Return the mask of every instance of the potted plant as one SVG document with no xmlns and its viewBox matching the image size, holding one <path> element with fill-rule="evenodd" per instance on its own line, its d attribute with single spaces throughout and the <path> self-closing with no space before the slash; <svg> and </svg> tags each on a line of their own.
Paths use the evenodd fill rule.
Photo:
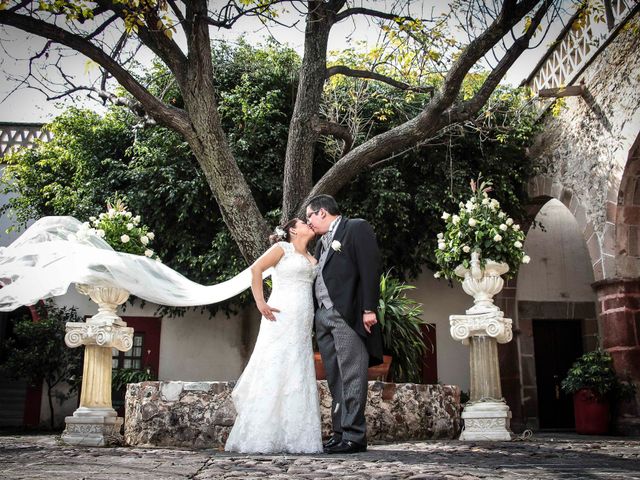
<svg viewBox="0 0 640 480">
<path fill-rule="evenodd" d="M 568 372 L 567 377 L 562 381 L 561 386 L 566 393 L 573 393 L 576 432 L 580 434 L 604 434 L 608 432 L 610 420 L 610 402 L 615 399 L 623 399 L 634 395 L 635 387 L 632 383 L 621 382 L 614 371 L 612 358 L 608 352 L 598 349 L 583 355 L 576 361 Z"/>
<path fill-rule="evenodd" d="M 391 276 L 390 271 L 381 276 L 380 283 L 380 296 L 378 314 L 382 334 L 385 362 L 380 366 L 388 368 L 391 363 L 390 378 L 396 382 L 420 383 L 422 359 L 427 349 L 422 333 L 423 325 L 428 325 L 421 317 L 423 312 L 421 304 L 406 296 L 406 291 L 416 288 Z"/>
</svg>

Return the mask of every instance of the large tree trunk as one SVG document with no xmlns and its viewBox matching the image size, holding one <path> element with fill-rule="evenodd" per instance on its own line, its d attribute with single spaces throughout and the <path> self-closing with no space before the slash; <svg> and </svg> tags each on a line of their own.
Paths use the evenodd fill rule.
<svg viewBox="0 0 640 480">
<path fill-rule="evenodd" d="M 224 220 L 241 252 L 249 264 L 255 261 L 268 246 L 269 228 L 258 208 L 250 189 L 234 158 L 220 122 L 215 95 L 209 33 L 206 18 L 206 0 L 188 2 L 186 19 L 192 21 L 188 29 L 189 55 L 188 68 L 181 88 L 187 112 L 192 124 L 193 133 L 185 135 L 204 174 L 221 211 Z"/>
<path fill-rule="evenodd" d="M 312 188 L 312 175 L 314 152 L 318 134 L 314 129 L 314 119 L 318 114 L 322 97 L 326 73 L 326 59 L 328 38 L 331 26 L 335 20 L 335 13 L 321 2 L 311 1 L 309 5 L 309 12 L 306 19 L 305 46 L 299 77 L 299 83 L 293 115 L 290 124 L 284 171 L 282 221 L 288 220 L 298 213 L 302 201 Z"/>
</svg>

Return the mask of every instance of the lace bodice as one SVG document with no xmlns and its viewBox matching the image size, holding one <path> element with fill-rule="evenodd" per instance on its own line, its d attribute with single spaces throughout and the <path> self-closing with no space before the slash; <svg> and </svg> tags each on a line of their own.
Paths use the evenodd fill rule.
<svg viewBox="0 0 640 480">
<path fill-rule="evenodd" d="M 303 284 L 312 284 L 318 269 L 318 265 L 312 265 L 310 261 L 303 254 L 296 252 L 292 244 L 288 242 L 279 242 L 275 244 L 284 250 L 284 255 L 276 265 L 272 276 L 273 282 L 273 291 L 280 287 L 285 287 Z"/>
</svg>

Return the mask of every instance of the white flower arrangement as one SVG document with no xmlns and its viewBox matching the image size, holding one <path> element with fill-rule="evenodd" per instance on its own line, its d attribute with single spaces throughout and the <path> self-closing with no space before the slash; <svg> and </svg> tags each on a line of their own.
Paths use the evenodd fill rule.
<svg viewBox="0 0 640 480">
<path fill-rule="evenodd" d="M 460 209 L 457 214 L 443 213 L 442 218 L 445 222 L 445 231 L 437 235 L 437 248 L 434 253 L 440 270 L 434 273 L 435 278 L 443 277 L 449 279 L 464 280 L 453 272 L 460 263 L 469 269 L 470 252 L 476 251 L 481 253 L 481 266 L 485 264 L 487 259 L 509 264 L 509 271 L 504 277 L 510 278 L 517 274 L 519 266 L 530 262 L 530 257 L 522 250 L 525 236 L 520 227 L 500 209 L 500 205 L 497 200 L 489 198 L 489 193 L 492 189 L 489 182 L 483 182 L 478 186 L 472 179 L 471 184 L 472 196 L 466 203 L 459 202 Z"/>
<path fill-rule="evenodd" d="M 78 238 L 82 234 L 88 235 L 92 234 L 104 239 L 114 250 L 148 257 L 160 261 L 156 253 L 148 246 L 155 237 L 154 233 L 149 231 L 148 227 L 142 224 L 140 215 L 133 216 L 121 199 L 117 198 L 113 203 L 107 202 L 107 213 L 100 213 L 97 217 L 91 216 L 89 222 L 85 222 L 77 234 Z"/>
<path fill-rule="evenodd" d="M 341 247 L 342 249 L 341 243 L 337 240 L 333 240 L 330 246 L 335 251 L 339 253 L 341 252 Z"/>
</svg>

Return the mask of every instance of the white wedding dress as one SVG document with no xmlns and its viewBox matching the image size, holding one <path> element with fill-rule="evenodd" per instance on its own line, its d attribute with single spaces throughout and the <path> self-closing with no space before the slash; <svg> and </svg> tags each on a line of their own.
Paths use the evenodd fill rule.
<svg viewBox="0 0 640 480">
<path fill-rule="evenodd" d="M 268 301 L 269 306 L 279 309 L 275 322 L 262 318 L 259 333 L 252 355 L 231 396 L 238 414 L 224 450 L 244 453 L 322 453 L 321 426 L 319 400 L 315 375 L 311 335 L 314 315 L 312 287 L 317 270 L 305 256 L 296 252 L 289 242 L 278 242 L 285 253 L 272 271 L 272 293 Z"/>
</svg>

